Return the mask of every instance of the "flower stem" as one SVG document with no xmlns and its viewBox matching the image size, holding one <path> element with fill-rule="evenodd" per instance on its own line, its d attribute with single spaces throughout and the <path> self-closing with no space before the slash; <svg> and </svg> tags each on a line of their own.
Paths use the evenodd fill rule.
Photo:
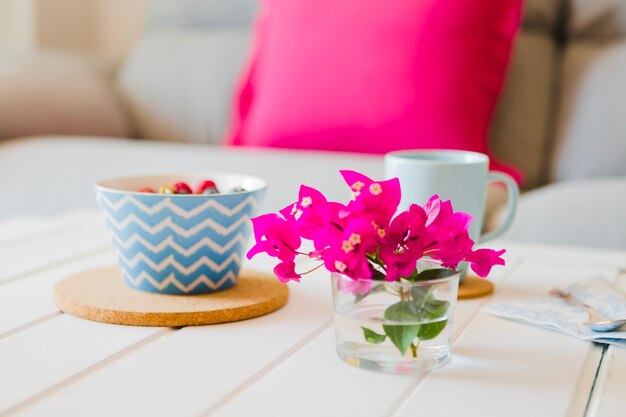
<svg viewBox="0 0 626 417">
<path fill-rule="evenodd" d="M 418 344 L 416 344 L 412 342 L 409 347 L 410 347 L 411 353 L 411 357 L 413 358 L 417 358 L 417 352 L 419 345 L 419 339 L 417 343 Z"/>
<path fill-rule="evenodd" d="M 311 273 L 325 265 L 322 263 L 317 266 L 307 271 L 300 273 L 300 275 L 303 275 Z"/>
<path fill-rule="evenodd" d="M 400 287 L 398 290 L 401 301 L 406 302 L 410 302 L 411 300 L 411 292 L 410 288 L 406 288 Z"/>
</svg>

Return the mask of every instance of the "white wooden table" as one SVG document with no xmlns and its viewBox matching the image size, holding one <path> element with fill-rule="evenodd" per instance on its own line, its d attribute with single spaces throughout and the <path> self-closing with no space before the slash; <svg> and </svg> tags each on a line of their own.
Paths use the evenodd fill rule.
<svg viewBox="0 0 626 417">
<path fill-rule="evenodd" d="M 483 315 L 479 309 L 488 302 L 545 294 L 551 287 L 602 274 L 622 286 L 620 271 L 626 269 L 626 253 L 585 251 L 559 247 L 509 245 L 508 265 L 491 275 L 498 288 L 493 298 L 460 302 L 455 319 L 453 359 L 449 365 L 426 376 L 414 377 L 383 375 L 356 369 L 341 362 L 335 355 L 329 276 L 320 270 L 298 284 L 290 285 L 291 297 L 286 307 L 271 315 L 247 321 L 221 325 L 181 328 L 134 328 L 90 322 L 60 313 L 51 301 L 53 285 L 67 275 L 116 262 L 99 213 L 73 211 L 54 218 L 12 218 L 0 221 L 0 415 L 61 416 L 304 416 L 551 416 L 626 416 L 626 352 L 585 343 L 569 337 Z M 0 213 L 47 213 L 94 204 L 90 181 L 107 176 L 181 170 L 233 170 L 265 177 L 271 185 L 263 208 L 275 210 L 294 200 L 299 182 L 318 187 L 334 199 L 344 195 L 337 169 L 356 169 L 377 178 L 383 174 L 381 157 L 321 153 L 219 148 L 88 138 L 41 138 L 0 145 L 0 181 L 3 185 L 0 201 Z M 250 267 L 271 271 L 271 261 L 257 257 Z"/>
<path fill-rule="evenodd" d="M 481 314 L 480 308 L 491 301 L 528 297 L 545 293 L 551 288 L 593 276 L 604 276 L 624 287 L 619 270 L 626 269 L 626 253 L 500 243 L 509 249 L 508 264 L 490 276 L 498 288 L 493 297 L 460 302 L 455 319 L 453 359 L 445 368 L 417 377 L 384 375 L 354 368 L 341 362 L 335 354 L 329 277 L 322 270 L 289 287 L 292 295 L 286 307 L 268 316 L 230 324 L 180 328 L 127 327 L 91 322 L 60 313 L 51 300 L 52 286 L 66 275 L 115 262 L 100 215 L 92 212 L 73 212 L 59 217 L 43 219 L 11 219 L 0 223 L 0 415 L 49 416 L 366 416 L 581 416 L 622 417 L 626 415 L 626 350 L 581 342 L 571 337 Z M 270 271 L 272 264 L 262 259 L 248 266 Z"/>
</svg>

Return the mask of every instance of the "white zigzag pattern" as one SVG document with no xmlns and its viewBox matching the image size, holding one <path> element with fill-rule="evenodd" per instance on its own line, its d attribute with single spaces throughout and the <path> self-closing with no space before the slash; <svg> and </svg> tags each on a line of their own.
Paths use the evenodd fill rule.
<svg viewBox="0 0 626 417">
<path fill-rule="evenodd" d="M 208 208 L 213 208 L 225 216 L 230 217 L 238 213 L 244 208 L 249 205 L 256 208 L 259 202 L 251 195 L 236 206 L 231 209 L 221 204 L 214 199 L 209 199 L 204 203 L 190 210 L 186 210 L 174 204 L 169 197 L 164 199 L 157 204 L 151 207 L 144 204 L 131 195 L 127 195 L 114 203 L 101 192 L 98 196 L 99 201 L 103 203 L 116 212 L 121 208 L 127 204 L 131 204 L 144 213 L 150 215 L 158 213 L 163 209 L 168 208 L 178 215 L 186 219 L 196 216 Z"/>
<path fill-rule="evenodd" d="M 173 284 L 181 291 L 187 293 L 194 289 L 202 283 L 206 284 L 211 289 L 215 290 L 221 287 L 225 282 L 229 280 L 235 283 L 236 277 L 234 273 L 230 271 L 216 283 L 212 282 L 209 278 L 204 275 L 199 277 L 187 286 L 178 281 L 172 272 L 166 279 L 160 282 L 154 279 L 154 278 L 144 271 L 135 279 L 134 279 L 127 274 L 123 273 L 126 279 L 132 283 L 137 288 L 143 281 L 147 281 L 154 287 L 160 290 L 165 289 L 168 285 Z"/>
<path fill-rule="evenodd" d="M 144 239 L 141 235 L 135 234 L 130 237 L 126 242 L 123 241 L 114 234 L 112 235 L 114 240 L 123 248 L 127 250 L 135 243 L 141 243 L 146 249 L 155 254 L 159 253 L 168 247 L 173 249 L 184 256 L 190 256 L 196 253 L 201 248 L 206 246 L 218 253 L 223 254 L 232 248 L 235 244 L 240 243 L 244 246 L 246 246 L 247 242 L 243 234 L 239 233 L 233 239 L 223 246 L 206 237 L 189 248 L 185 249 L 174 241 L 172 236 L 168 236 L 167 238 L 157 245 L 154 245 Z"/>
<path fill-rule="evenodd" d="M 209 266 L 214 272 L 221 273 L 232 261 L 239 267 L 241 264 L 241 257 L 236 253 L 232 253 L 226 260 L 219 264 L 205 257 L 201 258 L 190 266 L 186 267 L 175 260 L 174 255 L 169 255 L 168 257 L 158 264 L 150 259 L 142 252 L 136 254 L 133 258 L 129 260 L 121 253 L 119 253 L 119 258 L 130 268 L 134 268 L 140 261 L 144 261 L 151 268 L 157 272 L 161 272 L 169 266 L 173 266 L 176 270 L 182 274 L 187 275 L 192 273 L 202 266 Z"/>
<path fill-rule="evenodd" d="M 186 238 L 193 236 L 205 228 L 209 227 L 221 235 L 226 236 L 233 232 L 242 224 L 249 221 L 249 217 L 245 215 L 228 227 L 220 225 L 210 218 L 187 230 L 175 224 L 169 216 L 155 226 L 150 226 L 144 222 L 134 214 L 131 214 L 122 221 L 118 222 L 105 211 L 105 216 L 118 231 L 122 231 L 128 227 L 132 223 L 133 223 L 149 234 L 153 235 L 160 232 L 168 227 L 177 233 Z"/>
</svg>

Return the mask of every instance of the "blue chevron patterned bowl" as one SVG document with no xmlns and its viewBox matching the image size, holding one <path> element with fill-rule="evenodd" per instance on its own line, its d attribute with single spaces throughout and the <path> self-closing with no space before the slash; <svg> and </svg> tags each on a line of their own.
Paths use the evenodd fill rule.
<svg viewBox="0 0 626 417">
<path fill-rule="evenodd" d="M 250 217 L 254 216 L 257 207 L 266 190 L 266 183 L 258 178 L 235 174 L 209 174 L 201 176 L 151 176 L 118 178 L 101 181 L 95 185 L 98 203 L 102 209 L 116 249 L 120 268 L 126 284 L 132 288 L 150 292 L 172 294 L 195 294 L 208 293 L 226 289 L 235 285 L 249 237 L 251 226 Z M 184 181 L 193 186 L 203 179 L 212 179 L 222 193 L 210 195 L 167 195 L 136 192 L 143 187 L 157 188 L 178 181 Z M 226 192 L 238 186 L 244 187 L 245 192 Z"/>
</svg>

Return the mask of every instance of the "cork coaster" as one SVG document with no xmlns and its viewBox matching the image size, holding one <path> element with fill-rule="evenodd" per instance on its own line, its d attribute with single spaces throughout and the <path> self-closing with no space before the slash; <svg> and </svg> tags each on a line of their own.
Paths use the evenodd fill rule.
<svg viewBox="0 0 626 417">
<path fill-rule="evenodd" d="M 494 289 L 494 285 L 488 280 L 468 275 L 465 280 L 464 283 L 459 286 L 458 295 L 458 299 L 469 299 L 481 297 L 489 295 L 493 293 Z"/>
<path fill-rule="evenodd" d="M 113 266 L 88 271 L 67 277 L 56 285 L 54 292 L 55 303 L 64 312 L 90 320 L 118 324 L 141 326 L 163 326 L 174 327 L 220 323 L 243 320 L 267 314 L 281 308 L 288 301 L 288 288 L 271 275 L 251 270 L 242 270 L 238 279 L 238 284 L 232 288 L 210 294 L 192 295 L 177 295 L 157 294 L 135 290 L 126 286 L 117 268 Z"/>
</svg>

